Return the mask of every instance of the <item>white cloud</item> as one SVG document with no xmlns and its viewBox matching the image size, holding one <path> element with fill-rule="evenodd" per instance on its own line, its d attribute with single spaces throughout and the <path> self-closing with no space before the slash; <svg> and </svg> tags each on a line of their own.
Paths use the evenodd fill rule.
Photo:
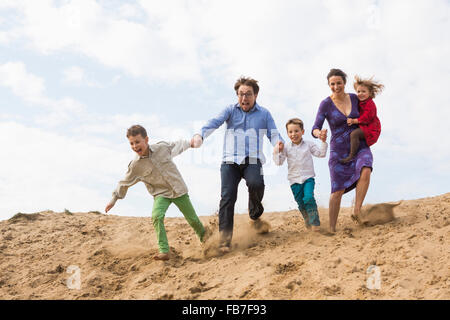
<svg viewBox="0 0 450 320">
<path fill-rule="evenodd" d="M 10 40 L 10 36 L 8 32 L 4 32 L 0 31 L 0 44 L 5 44 L 9 42 Z"/>
<path fill-rule="evenodd" d="M 106 66 L 119 69 L 131 75 L 174 82 L 182 80 L 200 79 L 199 61 L 190 41 L 185 39 L 189 36 L 186 24 L 179 25 L 176 30 L 159 26 L 142 24 L 122 18 L 110 13 L 97 2 L 93 0 L 77 1 L 67 1 L 55 7 L 50 0 L 37 2 L 31 1 L 17 2 L 16 9 L 20 14 L 21 22 L 12 29 L 21 33 L 16 38 L 25 38 L 31 47 L 45 54 L 70 51 L 80 53 L 93 59 Z M 123 13 L 130 14 L 132 10 L 130 6 L 122 7 L 117 10 Z M 173 16 L 173 20 L 177 21 L 177 17 Z"/>
<path fill-rule="evenodd" d="M 126 18 L 132 19 L 135 18 L 139 19 L 143 18 L 144 15 L 141 7 L 140 6 L 128 3 L 124 3 L 126 4 L 121 5 L 118 10 L 121 17 Z"/>
<path fill-rule="evenodd" d="M 63 82 L 66 84 L 76 86 L 84 86 L 96 88 L 104 88 L 105 85 L 91 79 L 86 75 L 86 71 L 82 68 L 78 66 L 71 66 L 66 68 L 62 71 L 63 75 Z M 110 83 L 115 83 L 119 80 L 115 77 Z"/>
<path fill-rule="evenodd" d="M 77 66 L 72 66 L 63 70 L 63 74 L 64 78 L 63 81 L 77 85 L 78 85 L 82 84 L 85 79 L 85 73 L 83 69 Z"/>
<path fill-rule="evenodd" d="M 73 114 L 80 114 L 84 112 L 85 106 L 72 98 L 66 97 L 59 99 L 53 99 L 46 96 L 44 79 L 33 74 L 27 71 L 24 62 L 8 62 L 0 66 L 0 85 L 9 88 L 14 94 L 33 106 L 44 107 L 49 113 L 49 115 L 40 116 L 37 122 L 49 124 L 53 126 L 62 124 L 70 120 Z"/>
<path fill-rule="evenodd" d="M 24 120 L 24 117 L 19 115 L 13 114 L 4 113 L 0 113 L 0 120 L 3 121 L 9 120 L 22 121 Z"/>
<path fill-rule="evenodd" d="M 8 62 L 0 66 L 0 85 L 7 87 L 16 95 L 22 98 L 26 101 L 36 104 L 45 105 L 48 103 L 47 99 L 43 96 L 45 89 L 44 80 L 34 75 L 27 72 L 24 62 Z"/>
</svg>

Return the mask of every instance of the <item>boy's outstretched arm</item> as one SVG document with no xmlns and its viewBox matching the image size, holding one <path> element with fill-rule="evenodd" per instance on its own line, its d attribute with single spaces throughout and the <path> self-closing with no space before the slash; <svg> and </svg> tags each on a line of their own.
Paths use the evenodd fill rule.
<svg viewBox="0 0 450 320">
<path fill-rule="evenodd" d="M 107 205 L 105 209 L 105 213 L 107 213 L 115 204 L 118 199 L 123 199 L 125 196 L 129 187 L 133 186 L 135 184 L 140 181 L 138 177 L 134 174 L 132 169 L 131 162 L 130 163 L 128 167 L 128 170 L 123 180 L 119 181 L 118 185 L 116 189 L 113 193 L 113 196 L 111 200 Z"/>
<path fill-rule="evenodd" d="M 116 204 L 111 202 L 106 206 L 105 211 L 105 213 L 109 213 L 107 212 Z"/>
<path fill-rule="evenodd" d="M 180 154 L 191 147 L 192 143 L 192 138 L 191 141 L 185 140 L 179 140 L 175 142 L 172 142 L 168 143 L 169 148 L 171 153 L 171 156 L 172 158 Z"/>
</svg>

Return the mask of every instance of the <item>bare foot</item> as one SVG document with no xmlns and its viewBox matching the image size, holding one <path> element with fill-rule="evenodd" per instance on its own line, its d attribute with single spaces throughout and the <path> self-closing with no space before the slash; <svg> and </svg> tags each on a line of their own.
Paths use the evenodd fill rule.
<svg viewBox="0 0 450 320">
<path fill-rule="evenodd" d="M 359 215 L 355 214 L 353 214 L 352 213 L 351 218 L 356 224 L 361 225 L 361 221 L 359 217 Z"/>
<path fill-rule="evenodd" d="M 325 236 L 335 236 L 336 232 L 334 231 L 335 232 L 328 230 L 323 230 L 319 232 L 321 233 L 321 234 Z"/>
<path fill-rule="evenodd" d="M 332 236 L 336 235 L 336 228 L 328 227 L 330 228 L 321 231 L 321 235 L 322 234 L 326 236 Z"/>
<path fill-rule="evenodd" d="M 160 253 L 154 256 L 155 261 L 156 260 L 160 260 L 164 261 L 169 260 L 169 253 Z"/>
<path fill-rule="evenodd" d="M 320 232 L 320 226 L 311 226 L 311 230 L 314 232 Z"/>
</svg>

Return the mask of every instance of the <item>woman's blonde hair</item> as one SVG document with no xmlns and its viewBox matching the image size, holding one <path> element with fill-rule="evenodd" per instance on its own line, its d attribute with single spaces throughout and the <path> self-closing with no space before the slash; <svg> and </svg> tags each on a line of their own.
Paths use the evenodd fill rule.
<svg viewBox="0 0 450 320">
<path fill-rule="evenodd" d="M 375 96 L 382 92 L 383 88 L 384 90 L 384 85 L 378 82 L 373 80 L 373 77 L 372 77 L 368 79 L 363 79 L 359 76 L 355 76 L 354 88 L 356 91 L 358 86 L 364 86 L 368 88 L 370 96 L 370 98 L 375 98 Z"/>
</svg>

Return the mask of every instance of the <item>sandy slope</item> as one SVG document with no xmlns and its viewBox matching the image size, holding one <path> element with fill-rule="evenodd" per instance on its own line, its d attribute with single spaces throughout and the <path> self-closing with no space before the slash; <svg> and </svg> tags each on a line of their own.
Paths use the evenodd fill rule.
<svg viewBox="0 0 450 320">
<path fill-rule="evenodd" d="M 249 227 L 247 215 L 236 215 L 232 252 L 223 256 L 215 255 L 214 250 L 209 250 L 207 257 L 203 256 L 202 249 L 195 235 L 183 218 L 167 218 L 166 223 L 173 258 L 166 262 L 152 260 L 152 255 L 156 253 L 156 242 L 150 218 L 131 218 L 92 213 L 64 213 L 42 212 L 31 215 L 23 215 L 0 223 L 0 299 L 450 299 L 450 193 L 436 197 L 401 202 L 394 210 L 396 219 L 386 223 L 363 227 L 355 226 L 349 216 L 350 208 L 341 209 L 337 234 L 332 236 L 307 232 L 298 211 L 264 213 L 263 217 L 271 224 L 271 232 L 265 235 L 258 235 Z M 66 280 L 72 275 L 66 272 L 70 264 L 80 267 L 81 289 L 68 289 Z M 366 285 L 367 278 L 374 276 L 366 270 L 375 264 L 380 272 L 381 288 L 369 290 Z M 201 220 L 217 229 L 217 216 L 203 216 Z M 327 209 L 321 209 L 320 214 L 323 227 L 328 225 Z M 218 238 L 216 230 L 209 244 Z"/>
</svg>

